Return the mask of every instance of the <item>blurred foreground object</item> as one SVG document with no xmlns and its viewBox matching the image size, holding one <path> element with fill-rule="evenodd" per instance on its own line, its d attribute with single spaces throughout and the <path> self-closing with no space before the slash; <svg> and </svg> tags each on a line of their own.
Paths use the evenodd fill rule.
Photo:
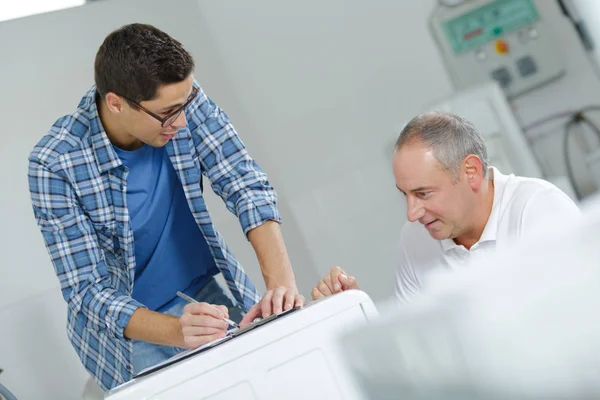
<svg viewBox="0 0 600 400">
<path fill-rule="evenodd" d="M 511 251 L 500 254 L 488 263 L 475 265 L 440 277 L 414 303 L 382 313 L 382 319 L 341 338 L 349 368 L 367 398 L 372 399 L 528 399 L 581 399 L 600 398 L 600 218 L 600 197 L 595 197 L 582 206 L 582 219 L 564 227 L 552 226 L 533 240 L 521 241 Z"/>
</svg>

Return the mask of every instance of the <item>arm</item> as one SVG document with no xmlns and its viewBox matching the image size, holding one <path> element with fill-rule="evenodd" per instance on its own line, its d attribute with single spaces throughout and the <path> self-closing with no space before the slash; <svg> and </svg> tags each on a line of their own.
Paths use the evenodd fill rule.
<svg viewBox="0 0 600 400">
<path fill-rule="evenodd" d="M 300 307 L 304 305 L 304 298 L 297 290 L 294 276 L 280 230 L 279 223 L 272 221 L 268 221 L 249 232 L 248 237 L 256 253 L 267 287 L 267 291 L 261 300 L 251 308 L 240 323 L 241 328 L 259 317 L 266 317 L 272 314 L 278 314 L 295 306 Z"/>
<path fill-rule="evenodd" d="M 29 186 L 33 210 L 61 287 L 62 294 L 71 311 L 84 326 L 91 330 L 106 331 L 115 338 L 124 339 L 123 331 L 135 310 L 143 306 L 113 286 L 112 267 L 107 264 L 99 247 L 96 233 L 91 223 L 79 205 L 70 183 L 60 175 L 33 159 L 29 165 Z"/>
<path fill-rule="evenodd" d="M 124 330 L 124 336 L 129 339 L 138 340 L 167 346 L 180 347 L 184 347 L 184 342 L 179 319 L 173 316 L 159 313 L 143 308 L 138 308 L 132 315 L 127 325 Z"/>
<path fill-rule="evenodd" d="M 277 199 L 277 194 L 269 182 L 266 175 L 259 166 L 250 156 L 225 112 L 207 97 L 199 87 L 200 93 L 187 110 L 188 125 L 198 153 L 202 171 L 207 177 L 215 194 L 223 200 L 227 209 L 239 219 L 244 234 L 249 238 L 249 232 L 269 221 L 282 222 L 276 205 Z"/>
<path fill-rule="evenodd" d="M 70 309 L 87 328 L 99 331 L 107 331 L 116 338 L 141 340 L 157 344 L 182 347 L 193 347 L 215 339 L 215 334 L 226 333 L 227 324 L 219 316 L 228 312 L 206 303 L 191 305 L 181 319 L 148 310 L 141 304 L 126 294 L 123 288 L 116 287 L 111 283 L 118 279 L 112 271 L 114 267 L 106 263 L 103 252 L 100 248 L 94 227 L 81 208 L 69 182 L 46 167 L 35 161 L 30 161 L 29 172 L 29 185 L 34 214 L 41 231 L 56 273 L 61 285 L 62 294 Z M 217 331 L 213 328 L 222 328 Z"/>
<path fill-rule="evenodd" d="M 276 204 L 277 196 L 266 175 L 252 158 L 248 154 L 244 145 L 224 111 L 216 105 L 202 92 L 189 110 L 188 124 L 191 131 L 195 133 L 194 140 L 201 140 L 197 145 L 203 171 L 210 180 L 213 191 L 223 199 L 228 210 L 238 217 L 243 231 L 251 243 L 256 253 L 267 287 L 267 292 L 261 301 L 249 311 L 243 322 L 255 315 L 269 316 L 272 312 L 277 313 L 295 306 L 302 306 L 305 300 L 298 292 L 289 258 L 283 240 L 279 226 L 281 221 Z"/>
<path fill-rule="evenodd" d="M 138 308 L 133 314 L 124 331 L 124 336 L 130 339 L 143 341 L 161 345 L 192 349 L 225 336 L 229 325 L 222 318 L 228 318 L 228 311 L 226 307 L 221 305 L 218 306 L 204 303 L 186 305 L 182 317 L 178 318 L 173 316 L 152 311 L 145 308 Z"/>
<path fill-rule="evenodd" d="M 257 255 L 258 261 L 268 290 L 280 287 L 296 288 L 296 283 L 290 260 L 284 243 L 279 224 L 273 221 L 267 221 L 262 225 L 249 231 L 248 238 L 252 245 Z"/>
</svg>

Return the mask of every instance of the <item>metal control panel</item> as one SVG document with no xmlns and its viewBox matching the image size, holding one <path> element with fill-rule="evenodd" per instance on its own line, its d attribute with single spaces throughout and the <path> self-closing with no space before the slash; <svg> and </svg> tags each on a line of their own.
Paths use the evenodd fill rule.
<svg viewBox="0 0 600 400">
<path fill-rule="evenodd" d="M 516 96 L 559 77 L 565 72 L 565 65 L 558 50 L 553 42 L 551 26 L 542 19 L 536 4 L 548 0 L 467 0 L 456 6 L 438 6 L 429 19 L 431 28 L 457 89 L 462 89 L 491 80 L 497 81 L 508 97 Z"/>
</svg>

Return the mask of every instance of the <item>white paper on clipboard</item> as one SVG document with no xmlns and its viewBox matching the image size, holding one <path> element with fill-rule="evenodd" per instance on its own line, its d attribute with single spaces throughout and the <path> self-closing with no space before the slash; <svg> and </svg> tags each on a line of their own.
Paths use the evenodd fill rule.
<svg viewBox="0 0 600 400">
<path fill-rule="evenodd" d="M 223 337 L 215 340 L 192 350 L 186 350 L 181 352 L 170 358 L 152 366 L 142 370 L 135 376 L 139 376 L 155 370 L 159 370 L 161 368 L 165 365 L 171 364 L 179 360 L 200 352 L 207 348 L 214 346 L 218 344 L 231 338 L 232 334 L 235 330 L 231 330 Z"/>
<path fill-rule="evenodd" d="M 165 366 L 170 365 L 180 360 L 201 352 L 207 349 L 215 346 L 222 342 L 232 339 L 238 336 L 277 319 L 283 317 L 288 314 L 300 309 L 300 307 L 296 307 L 276 315 L 274 314 L 268 317 L 254 321 L 243 328 L 234 328 L 229 330 L 224 337 L 205 344 L 195 349 L 183 351 L 170 358 L 143 370 L 136 374 L 134 378 L 140 377 L 149 373 L 159 370 Z"/>
</svg>

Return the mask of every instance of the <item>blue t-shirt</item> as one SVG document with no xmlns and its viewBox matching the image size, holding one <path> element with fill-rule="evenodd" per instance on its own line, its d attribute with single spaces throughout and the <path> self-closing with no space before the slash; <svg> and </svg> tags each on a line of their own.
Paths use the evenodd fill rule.
<svg viewBox="0 0 600 400">
<path fill-rule="evenodd" d="M 145 145 L 139 149 L 132 151 L 127 151 L 114 147 L 117 154 L 128 169 L 126 199 L 133 233 L 136 264 L 135 278 L 132 297 L 150 309 L 156 311 L 164 311 L 182 300 L 176 294 L 177 290 L 192 296 L 205 285 L 209 278 L 218 272 L 214 259 L 204 238 L 190 211 L 182 186 L 164 148 L 157 148 Z"/>
</svg>

